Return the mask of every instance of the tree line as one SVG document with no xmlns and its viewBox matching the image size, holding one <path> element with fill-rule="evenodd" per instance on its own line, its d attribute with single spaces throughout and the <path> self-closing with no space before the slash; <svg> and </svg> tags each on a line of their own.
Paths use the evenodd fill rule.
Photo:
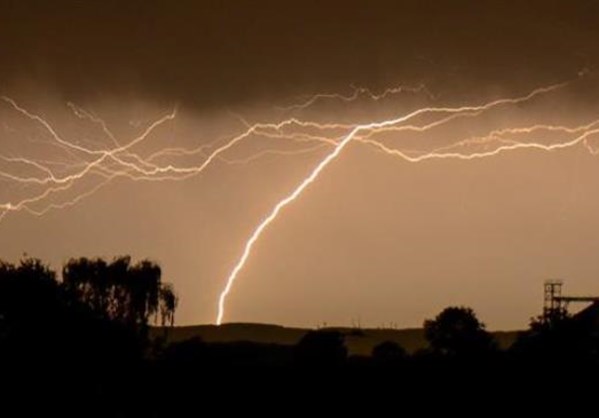
<svg viewBox="0 0 599 418">
<path fill-rule="evenodd" d="M 67 260 L 59 274 L 38 259 L 25 259 L 16 264 L 0 262 L 0 370 L 3 384 L 9 385 L 10 391 L 0 391 L 0 398 L 10 399 L 9 394 L 24 393 L 39 401 L 31 405 L 55 405 L 64 417 L 69 411 L 75 416 L 163 416 L 175 413 L 174 409 L 199 396 L 208 404 L 224 391 L 237 395 L 267 390 L 280 395 L 308 390 L 322 394 L 333 388 L 378 394 L 406 384 L 412 388 L 445 382 L 444 391 L 458 378 L 468 377 L 472 382 L 486 382 L 520 375 L 519 384 L 534 376 L 535 384 L 555 381 L 557 376 L 570 376 L 574 372 L 594 373 L 599 370 L 599 308 L 576 316 L 561 311 L 550 317 L 532 318 L 529 329 L 520 333 L 511 347 L 502 349 L 471 308 L 460 306 L 447 307 L 435 317 L 424 321 L 423 330 L 428 346 L 410 353 L 394 341 L 387 341 L 375 346 L 369 356 L 349 354 L 346 344 L 346 333 L 332 329 L 309 331 L 294 345 L 267 344 L 244 341 L 214 343 L 195 338 L 172 343 L 163 332 L 150 332 L 153 324 L 163 331 L 174 325 L 178 298 L 172 285 L 163 281 L 161 267 L 148 259 L 133 263 L 130 257 L 120 257 L 110 260 L 82 258 Z"/>
</svg>

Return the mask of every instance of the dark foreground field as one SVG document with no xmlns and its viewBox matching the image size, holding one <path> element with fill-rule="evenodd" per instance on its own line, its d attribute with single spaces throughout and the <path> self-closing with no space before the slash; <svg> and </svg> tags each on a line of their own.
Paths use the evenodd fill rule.
<svg viewBox="0 0 599 418">
<path fill-rule="evenodd" d="M 558 309 L 532 321 L 528 330 L 520 332 L 488 332 L 473 310 L 462 306 L 447 307 L 432 319 L 424 319 L 422 329 L 379 329 L 329 328 L 314 330 L 259 324 L 229 324 L 218 326 L 173 327 L 177 299 L 172 287 L 160 280 L 160 267 L 148 261 L 132 264 L 127 257 L 108 262 L 96 259 L 69 260 L 60 276 L 38 260 L 24 260 L 18 265 L 0 262 L 0 417 L 176 417 L 239 414 L 264 416 L 267 411 L 282 417 L 304 409 L 312 416 L 356 415 L 358 408 L 367 408 L 367 416 L 404 410 L 416 402 L 421 413 L 440 407 L 446 412 L 471 408 L 482 399 L 495 397 L 486 406 L 545 399 L 531 395 L 536 391 L 550 392 L 558 389 L 562 400 L 567 389 L 582 397 L 581 384 L 596 393 L 599 368 L 599 301 L 573 316 Z"/>
</svg>

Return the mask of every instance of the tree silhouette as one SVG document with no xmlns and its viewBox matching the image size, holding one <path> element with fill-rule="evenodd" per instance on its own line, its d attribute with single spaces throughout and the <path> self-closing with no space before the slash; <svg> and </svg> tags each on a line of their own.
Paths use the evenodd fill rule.
<svg viewBox="0 0 599 418">
<path fill-rule="evenodd" d="M 171 326 L 174 326 L 176 308 L 178 304 L 178 298 L 175 293 L 173 287 L 169 284 L 161 286 L 160 291 L 159 302 L 160 306 L 161 324 L 164 328 L 167 324 Z"/>
<path fill-rule="evenodd" d="M 87 304 L 98 317 L 120 322 L 145 334 L 151 316 L 157 324 L 159 314 L 162 324 L 174 325 L 174 315 L 178 300 L 171 285 L 162 283 L 160 266 L 150 261 L 144 260 L 132 265 L 130 257 L 119 257 L 108 263 L 101 259 L 92 259 L 82 258 L 69 260 L 63 268 L 63 284 L 66 291 L 76 299 Z"/>
<path fill-rule="evenodd" d="M 434 320 L 426 320 L 424 323 L 425 336 L 429 343 L 434 353 L 453 357 L 458 356 L 463 357 L 467 356 L 474 357 L 488 353 L 496 347 L 492 335 L 485 330 L 485 325 L 478 320 L 474 312 L 471 308 L 463 307 L 448 307 L 438 314 Z"/>
<path fill-rule="evenodd" d="M 17 266 L 0 261 L 0 346 L 2 339 L 10 345 L 14 342 L 27 341 L 23 346 L 29 345 L 29 341 L 38 338 L 43 338 L 48 334 L 48 330 L 60 322 L 65 309 L 61 296 L 61 291 L 55 277 L 55 273 L 37 259 L 24 259 Z"/>
<path fill-rule="evenodd" d="M 563 326 L 568 324 L 572 319 L 572 315 L 564 308 L 560 308 L 549 311 L 551 312 L 531 318 L 529 325 L 530 331 L 540 333 L 549 331 L 556 328 L 560 328 Z"/>
</svg>

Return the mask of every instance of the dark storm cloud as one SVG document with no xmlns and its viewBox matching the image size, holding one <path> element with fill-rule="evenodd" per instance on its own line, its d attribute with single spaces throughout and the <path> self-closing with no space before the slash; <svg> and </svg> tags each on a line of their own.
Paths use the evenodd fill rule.
<svg viewBox="0 0 599 418">
<path fill-rule="evenodd" d="M 47 83 L 69 97 L 81 98 L 103 94 L 143 94 L 159 100 L 176 100 L 198 105 L 210 105 L 246 101 L 279 99 L 303 92 L 347 87 L 351 83 L 379 87 L 399 82 L 426 82 L 439 92 L 457 85 L 473 87 L 492 84 L 516 88 L 532 81 L 536 84 L 571 77 L 578 69 L 595 67 L 599 62 L 596 43 L 599 38 L 599 3 L 595 1 L 535 1 L 531 2 L 481 1 L 424 2 L 335 0 L 247 1 L 158 1 L 122 0 L 85 1 L 63 0 L 50 1 L 0 0 L 0 88 L 9 88 L 17 80 L 27 79 Z"/>
</svg>

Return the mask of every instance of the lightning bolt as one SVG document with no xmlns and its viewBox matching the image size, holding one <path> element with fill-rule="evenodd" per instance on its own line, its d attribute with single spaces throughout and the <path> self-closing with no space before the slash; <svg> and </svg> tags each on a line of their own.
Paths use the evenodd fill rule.
<svg viewBox="0 0 599 418">
<path fill-rule="evenodd" d="M 224 164 L 247 164 L 268 156 L 295 156 L 326 151 L 309 173 L 263 217 L 250 235 L 232 269 L 218 298 L 216 324 L 222 324 L 225 314 L 226 300 L 260 239 L 284 210 L 301 196 L 342 153 L 350 143 L 356 143 L 409 163 L 416 163 L 428 160 L 452 159 L 465 161 L 492 157 L 507 152 L 528 149 L 550 152 L 582 145 L 591 155 L 597 155 L 599 151 L 592 143 L 593 136 L 599 135 L 599 118 L 577 126 L 534 124 L 529 126 L 496 128 L 477 136 L 454 138 L 447 144 L 436 148 L 409 149 L 384 135 L 427 133 L 456 121 L 474 119 L 489 111 L 506 106 L 523 104 L 567 86 L 570 81 L 536 89 L 522 96 L 494 100 L 481 105 L 448 107 L 426 107 L 411 111 L 399 117 L 372 123 L 340 123 L 333 121 L 322 123 L 290 116 L 282 120 L 250 123 L 240 116 L 236 117 L 244 126 L 233 135 L 224 136 L 196 148 L 165 147 L 143 155 L 138 149 L 158 128 L 174 120 L 178 114 L 176 108 L 139 129 L 139 134 L 128 140 L 116 137 L 106 122 L 95 113 L 70 102 L 66 104 L 74 117 L 100 130 L 103 140 L 90 146 L 63 138 L 47 119 L 29 111 L 7 96 L 0 96 L 1 100 L 24 119 L 42 128 L 45 135 L 42 140 L 30 139 L 60 149 L 67 158 L 58 160 L 29 158 L 21 155 L 0 155 L 0 180 L 21 187 L 19 197 L 0 204 L 0 222 L 10 213 L 24 211 L 35 216 L 44 216 L 47 212 L 74 206 L 118 178 L 124 177 L 134 181 L 181 181 L 201 174 L 216 162 Z M 434 99 L 424 85 L 415 87 L 395 87 L 376 94 L 367 88 L 353 87 L 353 94 L 317 94 L 300 103 L 281 109 L 290 112 L 307 109 L 323 100 L 336 100 L 345 105 L 363 99 L 376 102 L 401 93 L 425 94 Z M 270 144 L 243 156 L 228 156 L 240 144 L 250 140 Z M 560 137 L 552 140 L 533 138 L 547 134 Z M 3 124 L 7 133 L 14 134 L 14 130 Z M 186 158 L 186 164 L 179 163 L 177 158 Z"/>
<path fill-rule="evenodd" d="M 526 101 L 540 94 L 549 92 L 564 86 L 566 84 L 558 84 L 553 86 L 536 89 L 524 97 L 513 99 L 499 99 L 480 106 L 444 107 L 429 107 L 419 109 L 400 117 L 376 123 L 365 124 L 354 127 L 334 148 L 291 193 L 278 202 L 267 216 L 258 225 L 245 244 L 242 254 L 227 278 L 225 287 L 219 296 L 216 324 L 221 326 L 225 313 L 225 307 L 226 299 L 239 275 L 249 258 L 256 243 L 266 230 L 279 215 L 282 210 L 293 202 L 316 180 L 323 170 L 335 160 L 352 140 L 362 131 L 380 131 L 407 121 L 424 114 L 437 113 L 448 113 L 453 114 L 438 122 L 427 125 L 420 129 L 425 130 L 446 122 L 455 116 L 465 112 L 477 114 L 496 106 L 508 103 L 512 104 Z M 417 158 L 412 158 L 396 150 L 392 150 L 375 141 L 368 141 L 390 155 L 398 155 L 411 162 L 416 162 L 433 158 L 456 158 L 467 159 L 480 158 L 499 154 L 500 152 L 522 148 L 536 148 L 546 150 L 569 147 L 574 145 L 589 135 L 583 135 L 567 143 L 544 146 L 537 144 L 526 144 L 518 143 L 507 146 L 503 146 L 492 152 L 484 153 L 474 153 L 468 156 L 457 153 L 440 154 L 436 153 L 426 154 Z"/>
</svg>

